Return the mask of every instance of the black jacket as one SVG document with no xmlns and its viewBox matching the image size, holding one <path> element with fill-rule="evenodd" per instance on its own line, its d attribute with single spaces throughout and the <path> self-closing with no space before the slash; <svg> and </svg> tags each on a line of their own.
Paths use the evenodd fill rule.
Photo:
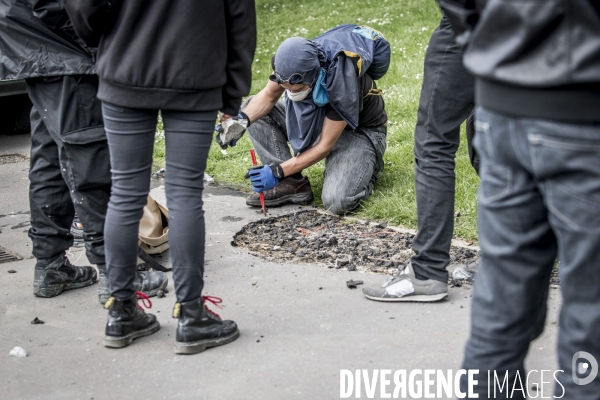
<svg viewBox="0 0 600 400">
<path fill-rule="evenodd" d="M 97 67 L 100 80 L 98 96 L 101 100 L 125 107 L 190 111 L 206 111 L 218 109 L 225 113 L 236 115 L 241 103 L 241 98 L 249 92 L 251 80 L 251 69 L 256 43 L 256 20 L 253 0 L 64 0 L 77 34 L 90 46 L 98 45 L 98 56 Z"/>
<path fill-rule="evenodd" d="M 63 6 L 63 1 L 41 0 L 0 0 L 0 80 L 9 80 L 30 78 L 46 76 L 79 75 L 95 74 L 92 50 L 86 47 L 77 36 Z"/>
<path fill-rule="evenodd" d="M 452 23 L 459 43 L 465 44 L 464 65 L 476 78 L 476 103 L 488 108 L 513 115 L 583 122 L 600 120 L 600 0 L 439 0 L 440 5 Z"/>
</svg>

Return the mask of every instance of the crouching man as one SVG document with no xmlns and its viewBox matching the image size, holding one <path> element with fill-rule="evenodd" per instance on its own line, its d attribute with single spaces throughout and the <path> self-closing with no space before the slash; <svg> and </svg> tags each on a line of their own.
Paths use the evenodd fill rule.
<svg viewBox="0 0 600 400">
<path fill-rule="evenodd" d="M 249 174 L 255 193 L 245 201 L 250 206 L 260 207 L 259 193 L 264 192 L 266 206 L 271 207 L 291 203 L 307 203 L 313 200 L 312 188 L 307 178 L 302 175 L 301 171 L 325 158 L 324 183 L 322 193 L 323 204 L 331 213 L 340 214 L 356 209 L 361 201 L 368 198 L 379 173 L 383 168 L 383 157 L 386 147 L 387 117 L 381 92 L 374 82 L 386 73 L 390 60 L 390 46 L 381 33 L 364 26 L 341 25 L 312 40 L 296 37 L 289 38 L 281 44 L 272 60 L 273 71 L 264 89 L 246 101 L 237 117 L 223 115 L 222 120 L 222 132 L 217 138 L 223 148 L 238 139 L 246 128 L 263 165 L 251 168 Z M 288 144 L 294 152 L 292 157 Z"/>
</svg>

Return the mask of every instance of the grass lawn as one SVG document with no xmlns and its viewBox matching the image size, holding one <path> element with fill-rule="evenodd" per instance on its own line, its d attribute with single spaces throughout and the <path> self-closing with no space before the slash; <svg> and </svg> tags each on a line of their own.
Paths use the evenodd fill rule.
<svg viewBox="0 0 600 400">
<path fill-rule="evenodd" d="M 395 225 L 417 228 L 413 165 L 413 133 L 416 120 L 418 100 L 422 81 L 424 55 L 431 33 L 439 24 L 440 13 L 434 0 L 346 0 L 342 1 L 302 0 L 257 0 L 258 41 L 253 69 L 253 81 L 251 94 L 255 94 L 266 84 L 268 76 L 271 72 L 270 61 L 279 44 L 288 37 L 297 36 L 312 38 L 331 28 L 344 23 L 364 24 L 382 32 L 391 44 L 392 52 L 392 63 L 388 72 L 377 84 L 383 90 L 389 120 L 388 127 L 388 147 L 385 157 L 385 169 L 380 175 L 371 197 L 355 212 L 358 217 L 374 220 L 383 220 Z M 469 162 L 463 129 L 462 144 L 457 156 L 456 212 L 460 213 L 455 225 L 455 236 L 471 240 L 476 239 L 476 202 L 475 193 L 479 181 Z M 214 142 L 210 152 L 207 171 L 218 182 L 249 189 L 251 185 L 242 178 L 251 162 L 248 151 L 252 146 L 246 134 L 236 147 L 228 149 L 225 155 Z M 321 162 L 303 172 L 308 175 L 314 190 L 315 198 L 319 205 L 323 179 L 324 162 Z M 164 156 L 164 140 L 158 136 L 155 154 L 158 163 Z"/>
</svg>

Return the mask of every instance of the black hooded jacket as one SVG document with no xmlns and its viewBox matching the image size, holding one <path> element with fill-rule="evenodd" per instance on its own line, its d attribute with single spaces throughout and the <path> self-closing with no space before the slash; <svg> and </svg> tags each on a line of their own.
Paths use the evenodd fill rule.
<svg viewBox="0 0 600 400">
<path fill-rule="evenodd" d="M 582 122 L 600 121 L 600 1 L 596 0 L 439 0 L 440 5 L 452 23 L 458 42 L 465 45 L 464 65 L 476 78 L 476 104 L 511 115 Z"/>
<path fill-rule="evenodd" d="M 68 75 L 84 75 L 95 74 L 95 69 L 92 50 L 85 46 L 77 36 L 63 6 L 63 1 L 41 0 L 0 0 L 0 80 L 9 80 Z"/>
<path fill-rule="evenodd" d="M 251 81 L 251 69 L 256 43 L 256 20 L 253 0 L 111 0 L 65 0 L 66 6 L 77 34 L 90 46 L 98 46 L 97 68 L 100 81 L 98 95 L 99 99 L 124 107 L 189 111 L 206 111 L 218 109 L 225 113 L 237 115 L 242 97 L 249 92 Z"/>
</svg>

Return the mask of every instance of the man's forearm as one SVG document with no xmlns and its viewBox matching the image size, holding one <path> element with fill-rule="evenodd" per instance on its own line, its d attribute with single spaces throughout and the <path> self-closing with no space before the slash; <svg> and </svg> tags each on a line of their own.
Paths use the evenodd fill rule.
<svg viewBox="0 0 600 400">
<path fill-rule="evenodd" d="M 306 168 L 315 164 L 325 158 L 329 153 L 331 149 L 326 148 L 317 144 L 313 147 L 297 156 L 290 159 L 281 164 L 284 174 L 284 176 L 289 176 L 301 171 Z"/>
<path fill-rule="evenodd" d="M 248 117 L 252 123 L 267 115 L 275 105 L 284 91 L 271 81 L 266 87 L 253 97 L 243 111 Z"/>
<path fill-rule="evenodd" d="M 317 163 L 326 157 L 330 153 L 346 126 L 346 121 L 334 121 L 326 118 L 324 123 L 322 132 L 316 144 L 307 150 L 281 164 L 285 176 L 289 176 Z"/>
</svg>

